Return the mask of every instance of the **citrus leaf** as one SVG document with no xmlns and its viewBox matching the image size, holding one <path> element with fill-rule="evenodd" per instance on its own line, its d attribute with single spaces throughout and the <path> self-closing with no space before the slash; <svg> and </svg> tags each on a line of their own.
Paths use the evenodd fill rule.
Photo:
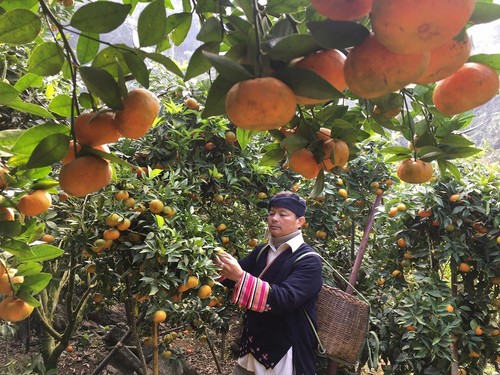
<svg viewBox="0 0 500 375">
<path fill-rule="evenodd" d="M 69 133 L 69 127 L 61 124 L 48 123 L 32 127 L 27 130 L 21 135 L 12 149 L 16 154 L 31 155 L 34 150 L 41 141 L 46 137 L 52 134 L 56 134 L 60 133 L 67 136 Z"/>
<path fill-rule="evenodd" d="M 370 33 L 368 29 L 359 23 L 346 21 L 341 21 L 327 20 L 325 21 L 317 21 L 309 22 L 307 25 L 313 37 L 321 47 L 328 49 L 341 49 L 356 45 L 362 42 Z"/>
<path fill-rule="evenodd" d="M 462 135 L 455 134 L 451 134 L 442 139 L 438 142 L 441 144 L 448 145 L 469 146 L 474 145 L 474 142 L 471 141 L 466 138 Z"/>
<path fill-rule="evenodd" d="M 139 16 L 138 20 L 137 29 L 139 40 L 139 45 L 143 47 L 155 45 L 165 38 L 165 32 L 167 25 L 167 18 L 164 4 L 164 0 L 154 0 L 145 7 Z"/>
<path fill-rule="evenodd" d="M 203 53 L 204 51 L 213 53 L 217 54 L 219 52 L 220 44 L 215 42 L 206 43 L 197 48 L 193 53 L 189 61 L 188 67 L 187 67 L 184 79 L 186 81 L 192 78 L 204 73 L 208 71 L 212 66 L 210 62 Z"/>
<path fill-rule="evenodd" d="M 147 53 L 145 56 L 154 61 L 159 63 L 165 67 L 168 70 L 173 73 L 182 78 L 184 78 L 184 77 L 183 73 L 179 67 L 176 62 L 164 55 L 157 53 Z"/>
<path fill-rule="evenodd" d="M 259 131 L 252 130 L 248 130 L 237 128 L 236 130 L 236 134 L 238 142 L 239 143 L 241 148 L 244 149 L 248 146 L 252 137 L 259 133 Z"/>
<path fill-rule="evenodd" d="M 28 73 L 19 78 L 19 80 L 15 83 L 14 87 L 20 92 L 24 91 L 26 88 L 31 87 L 41 87 L 43 83 L 43 77 L 40 76 L 32 73 Z"/>
<path fill-rule="evenodd" d="M 32 73 L 42 76 L 49 76 L 57 74 L 61 71 L 64 61 L 64 53 L 61 47 L 56 42 L 46 42 L 37 46 L 33 51 L 28 62 L 28 70 Z"/>
<path fill-rule="evenodd" d="M 120 90 L 119 86 L 110 73 L 103 69 L 91 67 L 80 67 L 80 72 L 82 79 L 89 90 L 96 95 L 106 104 L 111 108 L 116 109 L 120 109 L 122 105 Z"/>
<path fill-rule="evenodd" d="M 206 20 L 201 27 L 198 33 L 196 38 L 200 41 L 205 43 L 210 42 L 221 42 L 223 38 L 224 34 L 223 28 L 219 19 L 215 17 L 211 17 Z"/>
<path fill-rule="evenodd" d="M 19 95 L 19 91 L 14 87 L 9 84 L 0 81 L 0 105 L 4 105 L 8 104 L 16 99 Z"/>
<path fill-rule="evenodd" d="M 473 13 L 470 18 L 468 22 L 471 24 L 475 24 L 488 23 L 496 20 L 500 18 L 500 4 L 481 2 L 477 1 Z"/>
<path fill-rule="evenodd" d="M 319 75 L 311 70 L 294 67 L 289 67 L 273 73 L 274 77 L 279 79 L 289 86 L 294 92 L 297 95 L 310 98 L 323 99 L 340 98 L 344 96 L 327 81 Z"/>
<path fill-rule="evenodd" d="M 135 79 L 143 86 L 147 89 L 149 86 L 149 72 L 144 60 L 132 52 L 122 52 L 123 57 L 127 65 Z"/>
<path fill-rule="evenodd" d="M 439 155 L 443 154 L 443 150 L 437 147 L 433 146 L 424 146 L 420 148 L 419 148 L 417 152 L 417 157 L 422 160 L 428 162 L 436 159 Z"/>
<path fill-rule="evenodd" d="M 289 0 L 285 1 L 281 0 L 269 0 L 266 5 L 266 13 L 273 15 L 278 16 L 282 14 L 290 14 L 304 10 L 307 6 L 311 5 L 309 0 Z"/>
<path fill-rule="evenodd" d="M 227 80 L 223 76 L 218 76 L 213 82 L 208 93 L 204 108 L 202 113 L 201 118 L 205 119 L 214 116 L 221 115 L 225 113 L 225 98 L 227 93 L 233 85 L 234 83 Z"/>
<path fill-rule="evenodd" d="M 127 66 L 122 54 L 118 48 L 108 47 L 101 50 L 96 56 L 92 62 L 92 68 L 100 68 L 110 73 L 113 77 L 117 78 L 119 75 L 118 71 L 120 67 L 125 75 L 130 73 Z M 124 48 L 129 49 L 125 45 Z"/>
<path fill-rule="evenodd" d="M 7 106 L 16 110 L 22 112 L 42 117 L 49 119 L 53 119 L 55 117 L 51 113 L 41 106 L 35 104 L 24 102 L 19 98 L 16 98 L 16 100 L 10 102 Z"/>
<path fill-rule="evenodd" d="M 411 155 L 411 153 L 412 151 L 406 147 L 400 146 L 392 146 L 390 147 L 386 147 L 380 150 L 381 153 L 389 154 L 406 155 Z"/>
<path fill-rule="evenodd" d="M 41 272 L 43 268 L 41 264 L 34 262 L 28 262 L 18 265 L 17 267 L 17 271 L 16 275 L 19 276 L 24 276 L 35 275 Z"/>
<path fill-rule="evenodd" d="M 42 24 L 40 19 L 36 14 L 29 10 L 25 9 L 14 9 L 3 14 L 0 18 L 0 42 L 19 45 L 29 43 L 36 39 L 41 30 Z"/>
<path fill-rule="evenodd" d="M 321 169 L 318 174 L 316 178 L 314 187 L 309 196 L 311 198 L 315 198 L 320 196 L 324 189 L 325 183 L 324 169 Z"/>
<path fill-rule="evenodd" d="M 49 178 L 44 178 L 34 181 L 29 187 L 33 190 L 39 190 L 37 189 L 45 190 L 49 189 L 58 185 L 59 184 L 56 180 Z"/>
<path fill-rule="evenodd" d="M 471 147 L 443 147 L 444 155 L 443 157 L 447 160 L 459 158 L 465 158 L 479 153 L 483 151 L 483 150 L 477 148 Z"/>
<path fill-rule="evenodd" d="M 185 40 L 191 28 L 192 20 L 192 13 L 182 13 L 182 17 L 180 17 L 180 22 L 172 32 L 170 36 L 174 44 L 178 46 Z"/>
<path fill-rule="evenodd" d="M 64 250 L 58 248 L 52 245 L 46 244 L 42 244 L 40 245 L 36 245 L 32 247 L 30 253 L 28 254 L 19 255 L 18 262 L 25 262 L 29 261 L 40 262 L 54 259 L 60 256 L 64 253 Z"/>
<path fill-rule="evenodd" d="M 38 0 L 2 0 L 1 3 L 1 7 L 6 11 L 7 11 L 19 8 L 31 9 L 39 5 Z"/>
<path fill-rule="evenodd" d="M 19 235 L 22 231 L 22 227 L 20 222 L 14 221 L 2 221 L 2 225 L 0 227 L 0 236 L 9 237 L 15 237 Z"/>
<path fill-rule="evenodd" d="M 36 147 L 30 157 L 26 166 L 28 169 L 48 166 L 63 159 L 67 152 L 67 146 L 70 138 L 67 135 L 59 133 L 55 133 L 44 138 Z"/>
<path fill-rule="evenodd" d="M 232 60 L 224 56 L 223 56 L 205 51 L 202 51 L 202 54 L 209 60 L 212 65 L 218 72 L 222 76 L 227 80 L 234 83 L 241 81 L 250 79 L 254 78 L 243 66 Z"/>
<path fill-rule="evenodd" d="M 130 4 L 121 4 L 114 2 L 100 2 L 89 3 L 84 5 L 76 10 L 71 19 L 70 25 L 81 31 L 93 33 L 107 33 L 113 31 L 123 23 L 132 7 Z"/>
<path fill-rule="evenodd" d="M 27 291 L 23 290 L 23 285 L 21 284 L 20 288 L 16 294 L 17 296 L 18 297 L 30 305 L 36 308 L 41 306 L 41 303 L 35 298 L 30 295 Z M 49 375 L 50 371 L 52 370 L 47 371 L 47 375 Z M 52 374 L 50 374 L 50 375 L 54 375 Z"/>
<path fill-rule="evenodd" d="M 99 34 L 93 33 L 82 33 L 78 38 L 76 49 L 76 53 L 78 60 L 82 65 L 87 63 L 91 61 L 97 54 L 99 50 L 100 46 L 99 38 Z"/>
<path fill-rule="evenodd" d="M 471 62 L 481 63 L 489 66 L 493 69 L 497 71 L 498 74 L 500 74 L 500 54 L 478 54 L 469 57 L 468 61 Z"/>
<path fill-rule="evenodd" d="M 64 117 L 71 117 L 71 113 L 72 99 L 69 95 L 65 94 L 61 94 L 54 97 L 51 101 L 48 107 L 48 109 L 52 112 Z"/>
<path fill-rule="evenodd" d="M 3 241 L 2 242 L 2 251 L 6 251 L 15 256 L 23 256 L 30 255 L 32 254 L 30 246 L 26 243 L 27 242 L 11 239 L 7 239 Z"/>
<path fill-rule="evenodd" d="M 272 149 L 268 151 L 264 154 L 259 162 L 259 165 L 264 166 L 276 166 L 280 160 L 282 160 L 285 155 L 285 150 L 281 149 L 282 148 L 278 148 L 276 149 Z"/>
<path fill-rule="evenodd" d="M 263 51 L 268 53 L 271 58 L 275 60 L 288 61 L 293 60 L 291 59 L 309 54 L 321 48 L 320 46 L 310 34 L 293 34 L 288 36 L 273 39 L 269 40 L 262 44 Z"/>
<path fill-rule="evenodd" d="M 48 273 L 40 273 L 36 275 L 30 275 L 25 277 L 22 285 L 25 290 L 32 294 L 37 294 L 46 288 L 52 278 L 52 275 Z"/>
</svg>

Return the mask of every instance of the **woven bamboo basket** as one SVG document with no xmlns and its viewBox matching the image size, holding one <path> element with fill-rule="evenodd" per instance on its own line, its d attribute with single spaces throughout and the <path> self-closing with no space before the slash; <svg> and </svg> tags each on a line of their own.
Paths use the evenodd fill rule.
<svg viewBox="0 0 500 375">
<path fill-rule="evenodd" d="M 316 305 L 318 324 L 317 332 L 326 355 L 330 358 L 340 363 L 353 364 L 357 362 L 365 343 L 368 332 L 369 324 L 370 307 L 368 303 L 337 288 L 323 284 L 322 290 L 319 294 Z"/>
</svg>

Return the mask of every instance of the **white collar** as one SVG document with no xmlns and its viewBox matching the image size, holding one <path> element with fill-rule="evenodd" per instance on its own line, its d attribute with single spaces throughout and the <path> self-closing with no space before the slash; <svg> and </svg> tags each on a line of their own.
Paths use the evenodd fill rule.
<svg viewBox="0 0 500 375">
<path fill-rule="evenodd" d="M 301 232 L 283 244 L 278 247 L 278 249 L 286 245 L 291 249 L 292 253 L 296 251 L 304 242 L 303 236 Z M 274 251 L 278 250 L 269 242 L 268 241 L 268 246 Z"/>
</svg>

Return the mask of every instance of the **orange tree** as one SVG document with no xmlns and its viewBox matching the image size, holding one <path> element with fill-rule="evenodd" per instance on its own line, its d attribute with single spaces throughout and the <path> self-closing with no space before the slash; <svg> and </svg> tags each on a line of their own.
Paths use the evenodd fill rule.
<svg viewBox="0 0 500 375">
<path fill-rule="evenodd" d="M 200 119 L 206 127 L 218 124 L 217 115 L 226 115 L 238 126 L 239 118 L 231 118 L 230 109 L 250 111 L 246 130 L 222 127 L 217 134 L 192 129 L 178 134 L 194 137 L 196 147 L 184 140 L 170 145 L 168 131 L 142 145 L 135 132 L 122 134 L 128 138 L 115 156 L 84 143 L 77 159 L 95 161 L 102 166 L 103 176 L 92 192 L 110 182 L 111 173 L 102 158 L 109 160 L 118 172 L 134 163 L 146 168 L 138 172 L 154 185 L 157 164 L 149 165 L 148 160 L 170 165 L 166 176 L 180 176 L 182 169 L 174 169 L 178 144 L 192 147 L 188 153 L 201 156 L 202 149 L 214 161 L 189 170 L 199 189 L 190 189 L 190 204 L 208 212 L 203 216 L 190 207 L 187 212 L 203 219 L 214 216 L 220 223 L 226 214 L 234 212 L 235 195 L 243 201 L 237 207 L 249 207 L 277 187 L 291 187 L 297 177 L 285 172 L 271 186 L 262 175 L 262 166 L 281 164 L 296 151 L 306 155 L 318 171 L 312 195 L 318 199 L 325 190 L 325 200 L 342 211 L 353 214 L 368 200 L 356 197 L 354 189 L 337 188 L 337 179 L 325 172 L 325 166 L 338 163 L 332 144 L 348 144 L 350 163 L 358 168 L 363 166 L 356 162 L 365 140 L 396 132 L 411 143 L 411 148 L 398 146 L 384 147 L 388 162 L 405 161 L 399 178 L 425 182 L 432 166 L 424 163 L 436 161 L 441 172 L 459 178 L 460 171 L 451 160 L 473 155 L 479 151 L 461 132 L 472 120 L 468 113 L 442 113 L 433 95 L 435 83 L 416 84 L 438 47 L 451 39 L 466 40 L 460 30 L 499 18 L 499 6 L 488 1 L 462 1 L 460 7 L 441 12 L 433 11 L 433 1 L 422 2 L 420 9 L 406 8 L 405 2 L 392 9 L 384 7 L 391 2 L 375 1 L 372 13 L 363 5 L 363 12 L 344 13 L 339 17 L 309 1 L 269 2 L 264 6 L 256 2 L 216 4 L 186 2 L 167 16 L 166 2 L 155 0 L 142 7 L 137 1 L 125 4 L 107 1 L 79 4 L 74 9 L 71 2 L 23 0 L 1 3 L 0 38 L 5 62 L 2 66 L 2 115 L 9 119 L 1 139 L 2 165 L 1 186 L 4 206 L 17 206 L 24 194 L 36 190 L 47 190 L 55 196 L 60 162 L 68 152 L 70 140 L 76 141 L 75 120 L 83 111 L 112 112 L 121 124 L 134 88 L 155 86 L 156 98 L 173 91 L 179 103 L 185 94 L 177 84 L 170 85 L 171 73 L 182 83 L 199 77 L 204 91 L 197 103 L 185 100 L 191 111 L 201 109 Z M 317 72 L 295 66 L 296 59 L 324 50 L 337 49 L 346 55 L 344 74 L 348 88 L 340 92 Z M 184 70 L 163 52 L 185 41 L 195 17 L 203 22 L 196 38 L 202 43 L 194 52 Z M 384 27 L 386 18 L 409 24 L 424 22 L 430 26 L 446 24 L 445 32 L 433 35 L 424 43 L 416 43 L 417 36 L 395 33 Z M 243 152 L 264 153 L 260 168 L 252 167 L 243 175 L 231 172 L 241 161 L 227 142 L 225 130 L 233 131 Z M 107 37 L 132 16 L 137 17 L 137 46 L 109 41 Z M 94 246 L 106 246 L 122 237 L 119 230 L 107 229 L 80 240 Z M 262 77 L 273 87 L 287 85 L 287 94 L 280 102 L 258 92 Z M 260 103 L 257 112 L 245 101 L 231 101 L 241 88 L 251 83 L 258 82 L 250 91 Z M 2 236 L 2 250 L 11 254 L 9 265 L 21 264 L 23 257 L 5 246 L 16 234 L 15 230 Z M 248 128 L 261 129 L 261 123 L 294 134 L 284 138 L 270 129 L 277 142 Z M 498 55 L 477 55 L 468 57 L 468 61 L 498 67 Z M 155 186 L 154 194 L 138 189 L 146 211 L 153 199 L 165 200 Z M 338 222 L 351 228 L 351 240 L 357 231 L 345 216 L 327 221 L 315 233 Z M 332 171 L 346 182 L 368 188 L 356 178 L 369 177 L 371 172 L 344 179 L 338 166 Z M 498 92 L 498 76 L 489 73 L 488 84 L 488 100 Z M 322 101 L 321 105 L 295 107 L 293 96 Z M 241 251 L 222 230 L 214 234 L 214 239 Z M 21 242 L 27 243 L 36 236 L 33 227 L 41 223 L 33 220 Z M 153 222 L 138 221 L 151 229 L 163 228 L 164 224 L 156 215 Z M 466 92 L 474 87 L 460 85 L 465 81 L 454 77 L 452 86 Z M 254 237 L 258 231 L 236 231 L 233 235 Z M 410 157 L 426 172 L 425 177 L 411 166 Z M 462 112 L 482 103 L 473 101 L 459 107 Z M 331 141 L 317 136 L 322 128 L 328 129 Z M 32 290 L 27 295 L 17 294 L 33 305 Z M 174 100 L 161 103 L 167 108 L 179 106 Z M 161 139 L 168 145 L 164 153 L 156 142 Z M 110 188 L 125 190 L 123 186 L 115 180 Z M 220 213 L 211 216 L 210 208 L 221 208 Z M 205 229 L 194 226 L 193 233 L 205 233 Z M 449 222 L 446 226 L 450 230 L 460 224 Z M 148 116 L 147 127 L 151 126 L 155 116 Z M 14 225 L 24 224 L 21 215 Z M 151 85 L 155 78 L 164 84 Z M 372 185 L 375 194 L 384 193 Z M 93 181 L 88 177 L 81 182 Z"/>
</svg>

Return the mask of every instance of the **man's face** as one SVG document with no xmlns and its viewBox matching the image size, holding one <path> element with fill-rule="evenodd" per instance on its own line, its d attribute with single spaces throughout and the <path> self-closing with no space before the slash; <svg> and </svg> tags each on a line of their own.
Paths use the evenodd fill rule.
<svg viewBox="0 0 500 375">
<path fill-rule="evenodd" d="M 285 208 L 279 207 L 271 207 L 269 210 L 267 219 L 269 231 L 273 237 L 281 237 L 287 235 L 296 231 L 303 225 L 305 220 L 303 217 L 298 218 L 295 213 Z"/>
</svg>

